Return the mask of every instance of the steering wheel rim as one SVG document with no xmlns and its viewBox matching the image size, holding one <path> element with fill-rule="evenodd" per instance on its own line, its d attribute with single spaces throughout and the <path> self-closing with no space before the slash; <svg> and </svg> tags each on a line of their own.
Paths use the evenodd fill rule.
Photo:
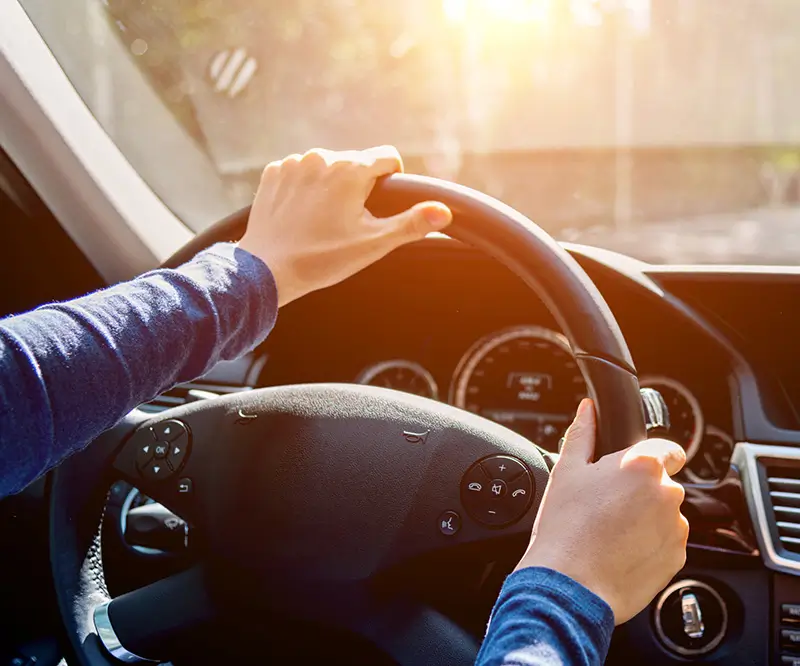
<svg viewBox="0 0 800 666">
<path fill-rule="evenodd" d="M 577 262 L 541 228 L 507 205 L 474 190 L 432 178 L 399 174 L 379 180 L 367 204 L 374 215 L 389 216 L 427 199 L 446 203 L 455 215 L 447 234 L 489 254 L 513 271 L 543 300 L 570 342 L 598 412 L 598 456 L 622 449 L 646 437 L 645 423 L 636 372 L 622 333 L 602 296 Z M 58 603 L 66 626 L 70 656 L 79 664 L 94 666 L 112 664 L 97 637 L 93 611 L 109 602 L 104 580 L 97 528 L 104 503 L 102 488 L 114 476 L 133 474 L 132 459 L 126 451 L 132 440 L 152 419 L 136 411 L 116 427 L 102 436 L 87 450 L 69 460 L 53 473 L 50 485 L 51 561 Z M 535 497 L 524 519 L 507 529 L 519 535 L 529 529 L 545 486 L 547 469 L 539 453 L 525 448 L 518 436 L 472 415 L 421 399 L 391 395 L 371 387 L 331 387 L 293 387 L 256 391 L 250 396 L 231 396 L 215 401 L 218 415 L 262 409 L 266 421 L 279 411 L 282 416 L 309 408 L 307 396 L 317 395 L 316 405 L 329 401 L 342 403 L 347 417 L 356 422 L 360 409 L 380 404 L 393 420 L 383 436 L 400 428 L 405 414 L 416 414 L 417 423 L 447 423 L 464 445 L 462 455 L 480 456 L 486 442 L 492 441 L 492 451 L 517 456 L 534 476 Z M 412 612 L 420 645 L 431 630 L 448 635 L 451 645 L 438 663 L 469 663 L 476 648 L 466 634 L 440 616 L 416 609 Z M 243 209 L 197 236 L 163 265 L 175 267 L 214 242 L 237 240 L 245 230 L 249 209 Z M 357 629 L 403 663 L 417 663 L 405 647 L 398 648 L 383 628 L 365 627 L 361 617 Z M 183 419 L 193 429 L 207 417 L 197 402 L 165 413 L 167 417 Z M 202 459 L 197 440 L 192 456 Z M 387 616 L 395 617 L 398 609 L 391 607 Z M 198 602 L 201 615 L 208 609 Z M 325 448 L 317 448 L 318 455 L 325 455 Z M 178 503 L 178 513 L 187 509 Z M 470 450 L 469 437 L 476 441 Z M 481 539 L 489 537 L 477 530 Z"/>
<path fill-rule="evenodd" d="M 379 179 L 367 202 L 367 208 L 378 217 L 394 215 L 419 202 L 430 200 L 441 201 L 451 208 L 454 218 L 446 234 L 484 252 L 509 268 L 541 298 L 569 341 L 585 379 L 589 395 L 593 398 L 597 413 L 598 435 L 596 449 L 596 457 L 625 448 L 645 438 L 646 432 L 636 370 L 625 339 L 614 316 L 600 292 L 579 264 L 544 230 L 513 208 L 485 194 L 464 186 L 430 177 L 408 174 L 397 174 Z M 240 239 L 246 228 L 250 207 L 245 207 L 203 231 L 163 263 L 165 268 L 174 268 L 188 261 L 201 250 L 217 242 L 232 242 Z"/>
</svg>

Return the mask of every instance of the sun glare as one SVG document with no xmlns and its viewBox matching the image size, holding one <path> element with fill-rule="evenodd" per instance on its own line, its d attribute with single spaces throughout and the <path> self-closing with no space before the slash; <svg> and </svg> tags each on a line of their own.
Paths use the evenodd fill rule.
<svg viewBox="0 0 800 666">
<path fill-rule="evenodd" d="M 452 22 L 463 22 L 468 19 L 481 21 L 491 19 L 516 23 L 543 22 L 548 19 L 552 0 L 443 0 L 443 10 L 446 17 Z"/>
<path fill-rule="evenodd" d="M 443 0 L 443 11 L 448 20 L 455 22 L 463 22 L 466 18 L 468 0 Z"/>
</svg>

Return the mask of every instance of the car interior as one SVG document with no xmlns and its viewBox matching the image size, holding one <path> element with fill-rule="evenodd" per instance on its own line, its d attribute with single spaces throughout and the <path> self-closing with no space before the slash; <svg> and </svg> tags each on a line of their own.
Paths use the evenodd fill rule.
<svg viewBox="0 0 800 666">
<path fill-rule="evenodd" d="M 624 227 L 615 246 L 590 229 L 575 239 L 533 218 L 520 197 L 418 163 L 410 150 L 407 172 L 378 183 L 367 205 L 376 215 L 390 214 L 428 198 L 444 201 L 454 210 L 453 228 L 398 249 L 352 278 L 282 307 L 273 333 L 249 354 L 151 398 L 91 445 L 18 494 L 0 500 L 0 664 L 227 663 L 472 664 L 497 594 L 524 550 L 563 435 L 581 399 L 590 394 L 598 404 L 600 454 L 649 435 L 668 436 L 686 449 L 684 514 L 691 523 L 686 565 L 644 611 L 615 630 L 607 664 L 800 664 L 800 269 L 791 260 L 797 217 L 765 233 L 788 254 L 777 262 L 722 254 L 722 260 L 661 261 L 645 246 L 662 241 Z M 152 145 L 130 154 L 82 92 L 66 47 L 51 41 L 59 26 L 43 23 L 47 3 L 10 1 L 0 12 L 0 317 L 88 293 L 158 266 L 175 267 L 215 242 L 236 241 L 244 230 L 253 174 L 219 179 L 234 194 L 193 216 L 151 183 L 143 164 Z M 205 51 L 207 101 L 168 110 L 193 152 L 219 99 L 230 102 L 249 84 L 248 58 L 231 47 Z M 175 20 L 173 7 L 153 23 L 131 17 L 125 3 L 73 0 L 70 9 L 91 5 L 94 29 L 123 45 L 124 57 L 109 76 L 123 76 L 138 40 L 162 46 L 172 38 L 155 25 Z M 179 75 L 162 60 L 143 69 L 138 85 L 163 94 Z M 652 423 L 639 389 L 655 389 L 668 413 L 668 422 Z M 202 148 L 203 160 L 221 164 L 220 145 L 212 138 Z M 152 230 L 131 223 L 138 214 L 153 222 Z"/>
</svg>

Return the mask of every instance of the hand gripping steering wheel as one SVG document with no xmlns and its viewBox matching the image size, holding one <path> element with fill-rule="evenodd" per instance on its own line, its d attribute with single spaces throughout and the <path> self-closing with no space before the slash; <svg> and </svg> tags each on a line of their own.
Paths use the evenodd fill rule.
<svg viewBox="0 0 800 666">
<path fill-rule="evenodd" d="M 483 418 L 439 402 L 374 387 L 345 384 L 318 384 L 272 387 L 191 403 L 152 416 L 136 411 L 54 472 L 50 486 L 51 563 L 57 598 L 67 632 L 69 664 L 98 666 L 137 660 L 166 661 L 180 654 L 201 630 L 232 631 L 238 619 L 262 617 L 261 656 L 282 641 L 271 629 L 281 626 L 274 618 L 290 618 L 361 640 L 393 664 L 470 665 L 478 652 L 475 638 L 442 613 L 404 593 L 413 579 L 432 578 L 466 553 L 493 552 L 515 535 L 518 543 L 529 534 L 548 479 L 548 468 L 539 450 L 522 436 Z M 577 262 L 544 231 L 511 207 L 476 191 L 427 177 L 398 174 L 379 181 L 367 205 L 377 216 L 393 215 L 423 200 L 439 200 L 455 213 L 448 234 L 489 254 L 520 277 L 545 303 L 568 339 L 598 413 L 597 456 L 626 447 L 646 437 L 645 422 L 636 372 L 624 338 L 604 299 Z M 124 478 L 189 522 L 199 563 L 191 569 L 111 600 L 105 586 L 98 529 L 107 491 L 113 479 Z M 247 223 L 247 209 L 213 225 L 180 250 L 166 265 L 175 266 L 216 241 L 239 239 Z"/>
</svg>

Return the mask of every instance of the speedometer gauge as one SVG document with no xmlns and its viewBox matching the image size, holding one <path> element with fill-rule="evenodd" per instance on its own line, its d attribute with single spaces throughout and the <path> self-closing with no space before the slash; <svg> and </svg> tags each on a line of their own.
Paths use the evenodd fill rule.
<svg viewBox="0 0 800 666">
<path fill-rule="evenodd" d="M 713 426 L 707 426 L 699 449 L 693 460 L 685 466 L 683 472 L 690 481 L 697 482 L 715 481 L 724 477 L 728 470 L 734 444 L 733 439 L 724 431 Z"/>
<path fill-rule="evenodd" d="M 356 381 L 361 384 L 365 384 L 397 390 L 433 399 L 438 399 L 438 388 L 432 375 L 420 364 L 410 361 L 398 359 L 381 362 L 371 366 L 362 371 Z"/>
<path fill-rule="evenodd" d="M 511 428 L 549 451 L 557 450 L 558 442 L 573 418 L 580 400 L 586 395 L 585 383 L 565 336 L 550 330 L 535 326 L 522 326 L 496 332 L 478 341 L 464 356 L 458 366 L 451 390 L 451 402 L 458 407 L 481 415 Z"/>
<path fill-rule="evenodd" d="M 686 452 L 687 462 L 691 461 L 700 446 L 704 431 L 704 419 L 699 402 L 689 389 L 681 383 L 671 378 L 660 376 L 646 376 L 639 379 L 640 387 L 656 389 L 661 394 L 669 410 L 670 425 L 669 438 L 681 445 Z"/>
</svg>

